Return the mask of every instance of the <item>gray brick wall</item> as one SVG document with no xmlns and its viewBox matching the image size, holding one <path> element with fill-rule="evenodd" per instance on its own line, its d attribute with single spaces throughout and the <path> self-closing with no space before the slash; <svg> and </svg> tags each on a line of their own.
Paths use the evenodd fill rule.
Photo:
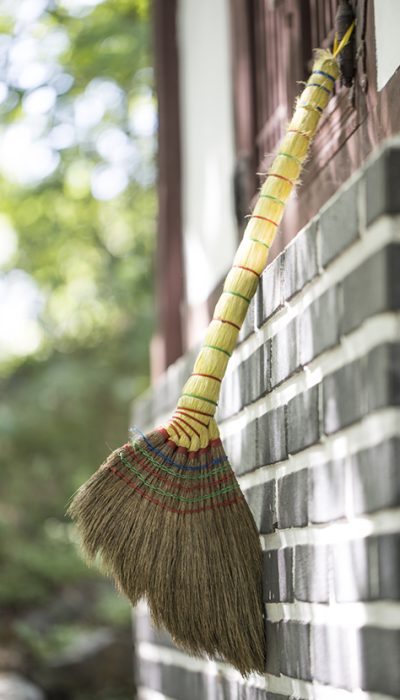
<svg viewBox="0 0 400 700">
<path fill-rule="evenodd" d="M 245 680 L 226 665 L 190 658 L 174 648 L 167 634 L 154 632 L 144 606 L 135 612 L 139 695 L 143 700 L 164 697 L 176 700 L 273 700 L 325 698 L 327 694 L 340 700 L 361 690 L 376 698 L 400 698 L 400 179 L 400 144 L 388 142 L 360 172 L 341 188 L 317 216 L 265 271 L 223 384 L 218 419 L 225 448 L 236 471 L 258 527 L 263 548 L 264 594 L 268 656 L 264 675 Z M 193 363 L 193 355 L 181 359 L 162 379 L 157 389 L 135 405 L 135 422 L 147 429 L 170 412 Z"/>
</svg>

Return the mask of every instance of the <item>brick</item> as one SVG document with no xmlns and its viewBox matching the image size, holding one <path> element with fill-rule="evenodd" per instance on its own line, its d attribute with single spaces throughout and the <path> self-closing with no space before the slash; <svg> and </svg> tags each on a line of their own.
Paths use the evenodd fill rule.
<svg viewBox="0 0 400 700">
<path fill-rule="evenodd" d="M 218 675 L 219 688 L 220 694 L 214 695 L 216 696 L 207 695 L 207 700 L 290 700 L 286 696 L 271 694 L 262 689 L 250 685 L 246 685 L 239 683 L 235 680 Z"/>
<path fill-rule="evenodd" d="M 363 660 L 363 670 L 360 687 L 369 691 L 391 696 L 398 697 L 400 685 L 400 630 L 384 629 L 367 626 L 361 630 L 361 652 Z"/>
<path fill-rule="evenodd" d="M 263 367 L 262 392 L 261 396 L 271 390 L 271 351 L 272 341 L 269 339 L 262 347 L 264 355 L 262 363 Z"/>
<path fill-rule="evenodd" d="M 366 190 L 366 216 L 368 225 L 382 214 L 394 214 L 400 212 L 400 150 L 399 146 L 389 145 L 383 151 L 369 166 L 365 172 Z"/>
<path fill-rule="evenodd" d="M 379 591 L 379 599 L 389 599 L 400 600 L 400 534 L 390 534 L 381 536 L 377 538 L 378 552 Z"/>
<path fill-rule="evenodd" d="M 345 366 L 324 378 L 323 382 L 324 426 L 325 432 L 329 434 L 358 420 L 366 414 L 381 408 L 400 404 L 400 345 L 387 343 L 374 348 L 368 355 Z"/>
<path fill-rule="evenodd" d="M 257 419 L 257 433 L 256 466 L 268 465 L 287 458 L 287 451 L 285 421 L 285 407 L 280 407 L 266 413 Z"/>
<path fill-rule="evenodd" d="M 291 677 L 306 680 L 311 680 L 310 639 L 310 625 L 291 621 L 283 621 L 281 624 L 281 651 L 280 668 L 282 673 Z"/>
<path fill-rule="evenodd" d="M 334 432 L 360 419 L 367 411 L 367 391 L 365 371 L 364 365 L 361 360 L 357 360 L 332 373 L 323 379 L 323 409 L 324 431 L 329 434 Z"/>
<path fill-rule="evenodd" d="M 311 625 L 311 666 L 313 679 L 322 683 L 351 690 L 360 686 L 362 676 L 360 655 L 360 635 L 359 630 L 350 628 L 343 628 L 336 626 L 315 625 Z"/>
<path fill-rule="evenodd" d="M 299 317 L 298 325 L 299 331 L 299 345 L 300 361 L 301 365 L 305 365 L 324 351 L 338 344 L 339 340 L 339 331 L 340 313 L 338 293 L 338 287 L 333 287 L 324 293 L 305 309 Z"/>
<path fill-rule="evenodd" d="M 276 503 L 275 490 L 275 480 L 271 480 L 261 485 L 248 489 L 245 493 L 247 501 L 251 510 L 258 529 L 261 534 L 265 534 L 273 532 L 277 525 Z"/>
<path fill-rule="evenodd" d="M 295 453 L 307 447 L 316 443 L 320 439 L 319 418 L 319 390 L 317 386 L 293 398 L 288 404 L 287 410 L 288 452 Z"/>
<path fill-rule="evenodd" d="M 297 600 L 313 602 L 329 602 L 329 547 L 322 545 L 300 545 L 295 547 L 294 562 L 294 595 Z"/>
<path fill-rule="evenodd" d="M 257 421 L 255 420 L 246 426 L 244 430 L 235 432 L 223 439 L 224 448 L 231 464 L 237 474 L 241 474 L 254 470 L 256 463 L 256 449 L 257 445 L 256 440 Z"/>
<path fill-rule="evenodd" d="M 138 664 L 139 684 L 177 700 L 187 700 L 187 698 L 195 700 L 203 700 L 207 695 L 207 687 L 208 677 L 200 672 L 190 671 L 184 668 L 167 664 L 161 664 L 150 661 L 141 658 Z"/>
<path fill-rule="evenodd" d="M 335 520 L 345 516 L 346 512 L 346 469 L 348 465 L 345 460 L 338 459 L 328 463 L 316 466 L 310 470 L 309 476 L 310 490 L 310 504 L 309 509 L 310 521 L 314 523 L 323 523 Z"/>
<path fill-rule="evenodd" d="M 283 305 L 283 268 L 285 264 L 285 253 L 282 253 L 269 265 L 261 276 L 256 298 L 256 323 L 257 327 L 261 327 L 274 312 Z"/>
<path fill-rule="evenodd" d="M 391 244 L 371 257 L 344 279 L 342 284 L 343 294 L 343 304 L 342 333 L 347 333 L 359 326 L 364 320 L 380 312 L 388 310 L 398 309 L 400 305 L 400 277 L 398 273 L 400 266 L 400 245 Z"/>
<path fill-rule="evenodd" d="M 278 528 L 286 528 L 300 526 L 305 526 L 308 522 L 308 496 L 309 488 L 308 481 L 309 477 L 307 468 L 290 474 L 281 478 L 278 482 Z"/>
<path fill-rule="evenodd" d="M 366 538 L 347 542 L 339 543 L 332 545 L 333 574 L 335 597 L 338 602 L 366 601 L 376 599 L 378 596 L 377 573 L 374 568 L 377 555 L 377 543 L 376 538 Z"/>
<path fill-rule="evenodd" d="M 314 221 L 300 232 L 295 238 L 285 249 L 284 276 L 284 299 L 288 301 L 294 294 L 302 289 L 304 285 L 316 276 L 318 272 L 316 240 L 316 233 L 317 229 L 316 222 Z"/>
<path fill-rule="evenodd" d="M 323 267 L 325 267 L 353 242 L 357 239 L 358 235 L 357 198 L 358 182 L 354 182 L 351 186 L 344 190 L 321 212 L 320 219 L 320 230 L 319 234 L 320 240 L 321 262 Z"/>
<path fill-rule="evenodd" d="M 256 301 L 254 297 L 249 305 L 249 307 L 240 332 L 238 336 L 238 343 L 240 343 L 247 338 L 250 334 L 254 332 L 255 327 Z"/>
<path fill-rule="evenodd" d="M 243 393 L 243 401 L 244 405 L 247 405 L 261 396 L 266 390 L 264 378 L 264 360 L 265 354 L 264 347 L 261 346 L 245 361 L 240 366 L 240 383 Z"/>
<path fill-rule="evenodd" d="M 368 412 L 387 406 L 400 405 L 400 344 L 390 344 L 388 343 L 374 348 L 365 359 Z"/>
<path fill-rule="evenodd" d="M 300 366 L 299 357 L 297 330 L 298 320 L 295 318 L 285 327 L 278 332 L 271 340 L 271 388 L 274 387 L 292 374 Z"/>
<path fill-rule="evenodd" d="M 281 623 L 273 623 L 267 620 L 265 623 L 266 647 L 266 672 L 275 675 L 279 676 L 280 672 L 281 641 Z"/>
<path fill-rule="evenodd" d="M 269 550 L 263 552 L 263 600 L 266 602 L 289 602 L 293 600 L 293 550 L 286 547 L 278 550 Z"/>
<path fill-rule="evenodd" d="M 217 420 L 222 420 L 238 412 L 244 403 L 244 387 L 241 381 L 241 371 L 240 366 L 228 374 L 230 375 L 222 382 L 221 391 L 217 413 Z"/>
<path fill-rule="evenodd" d="M 400 439 L 394 439 L 370 449 L 362 451 L 352 456 L 350 464 L 351 492 L 353 496 L 353 510 L 356 515 L 373 512 L 382 508 L 394 507 L 400 505 L 400 482 L 399 478 L 400 448 Z M 377 465 L 379 465 L 379 475 L 377 471 Z"/>
</svg>

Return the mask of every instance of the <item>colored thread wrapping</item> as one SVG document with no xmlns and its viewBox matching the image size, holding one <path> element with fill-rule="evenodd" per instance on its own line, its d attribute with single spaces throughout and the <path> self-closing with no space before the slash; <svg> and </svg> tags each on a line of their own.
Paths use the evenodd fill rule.
<svg viewBox="0 0 400 700">
<path fill-rule="evenodd" d="M 244 270 L 252 273 L 258 277 L 260 276 L 260 274 L 254 270 L 248 267 L 241 265 L 234 265 L 231 267 L 236 268 L 242 269 Z M 240 330 L 240 327 L 239 328 Z"/>
<path fill-rule="evenodd" d="M 227 324 L 237 329 L 238 330 L 240 330 L 241 326 L 229 320 L 218 317 L 213 317 L 212 321 L 218 321 L 224 324 Z"/>
<path fill-rule="evenodd" d="M 262 241 L 259 239 L 252 237 L 248 236 L 247 239 L 262 245 L 263 246 L 268 249 L 270 248 L 270 245 L 269 245 L 263 241 Z"/>
<path fill-rule="evenodd" d="M 252 214 L 247 218 L 253 218 L 268 222 L 268 223 L 273 224 L 276 228 L 279 224 L 278 223 L 269 218 L 265 217 L 256 214 Z"/>
<path fill-rule="evenodd" d="M 122 473 L 114 467 L 110 466 L 109 470 L 113 472 L 119 478 L 127 483 L 135 491 L 142 497 L 160 507 L 168 511 L 181 515 L 188 515 L 202 512 L 226 506 L 230 506 L 241 501 L 244 497 L 241 493 L 234 498 L 224 501 L 214 503 L 211 505 L 188 509 L 179 509 L 169 506 L 162 501 L 156 498 L 151 496 L 147 493 L 131 480 L 129 479 Z"/>
<path fill-rule="evenodd" d="M 208 402 L 208 403 L 213 404 L 217 407 L 218 403 L 206 397 L 199 395 L 191 393 L 182 393 L 181 396 L 185 396 L 197 399 Z M 208 347 L 210 346 L 206 346 L 204 347 Z"/>
<path fill-rule="evenodd" d="M 214 466 L 223 462 L 227 462 L 227 457 L 225 456 L 216 458 L 207 464 L 192 465 L 188 466 L 184 466 L 174 461 L 171 457 L 160 450 L 150 443 L 147 437 L 136 427 L 135 427 L 132 432 L 136 432 L 142 437 L 149 449 L 150 449 L 156 454 L 164 459 L 168 463 L 172 466 L 175 466 L 180 469 L 195 470 L 199 470 L 207 468 L 210 466 Z M 136 450 L 137 443 L 135 443 L 135 448 Z"/>
<path fill-rule="evenodd" d="M 323 76 L 329 79 L 334 83 L 336 82 L 336 78 L 325 71 L 321 70 L 313 70 L 311 74 L 314 75 L 314 74 L 318 74 Z"/>
<path fill-rule="evenodd" d="M 317 111 L 322 114 L 323 110 L 322 108 L 316 105 L 306 104 L 299 104 L 299 108 L 300 107 L 306 110 L 313 111 Z"/>
<path fill-rule="evenodd" d="M 323 85 L 316 83 L 307 83 L 307 87 L 316 87 L 324 91 L 329 95 L 331 94 L 331 90 L 330 90 Z"/>
<path fill-rule="evenodd" d="M 208 423 L 205 423 L 192 415 L 189 413 L 181 409 L 177 409 L 176 408 L 174 416 L 176 414 L 181 414 L 187 416 L 191 420 L 204 427 L 208 427 Z"/>
<path fill-rule="evenodd" d="M 301 166 L 302 165 L 302 161 L 297 157 L 291 154 L 279 151 L 277 155 L 280 156 L 282 156 L 290 159 L 297 163 L 297 164 Z"/>
<path fill-rule="evenodd" d="M 200 437 L 200 433 L 183 419 L 175 417 L 174 417 L 170 420 L 171 424 L 178 423 L 178 424 L 180 428 L 183 432 L 189 439 L 190 441 L 190 436 L 182 426 L 182 422 L 187 427 L 192 428 L 194 434 L 198 437 Z"/>
<path fill-rule="evenodd" d="M 198 497 L 188 498 L 165 490 L 151 483 L 149 483 L 139 470 L 135 468 L 135 466 L 126 460 L 122 453 L 119 454 L 120 461 L 132 471 L 143 485 L 151 491 L 159 495 L 187 503 L 196 503 L 207 500 L 211 498 L 219 496 L 239 488 L 239 485 L 236 483 L 230 486 L 227 486 L 221 489 Z"/>
<path fill-rule="evenodd" d="M 206 347 L 220 352 L 223 353 L 229 357 L 231 356 L 231 353 L 230 353 L 226 350 L 217 346 L 209 344 L 203 344 L 203 347 Z M 229 294 L 231 292 L 225 292 L 225 293 Z M 240 296 L 242 295 L 238 295 L 236 296 Z"/>
<path fill-rule="evenodd" d="M 196 373 L 194 372 L 190 375 L 193 376 L 197 376 L 204 377 L 215 380 L 216 381 L 221 382 L 221 380 L 220 378 L 213 375 L 202 373 Z"/>
<path fill-rule="evenodd" d="M 225 290 L 224 289 L 223 294 L 231 294 L 229 295 L 235 296 L 242 299 L 243 300 L 247 303 L 250 303 L 251 299 L 238 292 L 237 292 L 230 290 Z"/>
<path fill-rule="evenodd" d="M 277 197 L 273 196 L 274 195 L 260 193 L 259 196 L 261 198 L 266 198 L 271 200 L 283 206 L 285 206 L 285 202 Z"/>
<path fill-rule="evenodd" d="M 273 177 L 289 183 L 292 187 L 294 185 L 294 181 L 291 179 L 278 173 L 274 172 L 269 172 L 268 175 L 268 177 Z"/>
<path fill-rule="evenodd" d="M 153 458 L 151 454 L 135 445 L 134 449 L 130 447 L 130 452 L 137 462 L 140 463 L 144 461 L 137 457 L 136 452 L 140 452 L 146 460 L 152 464 L 159 470 L 166 473 L 175 478 L 192 481 L 202 480 L 225 472 L 229 469 L 227 465 L 196 475 L 182 474 L 163 465 Z"/>
</svg>

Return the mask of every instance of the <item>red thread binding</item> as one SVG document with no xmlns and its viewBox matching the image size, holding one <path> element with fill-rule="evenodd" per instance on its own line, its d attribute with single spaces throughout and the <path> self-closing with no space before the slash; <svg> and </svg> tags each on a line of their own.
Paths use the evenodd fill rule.
<svg viewBox="0 0 400 700">
<path fill-rule="evenodd" d="M 170 420 L 170 424 L 173 425 L 177 421 L 180 428 L 184 434 L 189 440 L 190 441 L 192 437 L 192 436 L 188 434 L 182 426 L 177 418 Z"/>
<path fill-rule="evenodd" d="M 182 418 L 176 417 L 172 419 L 176 421 L 177 421 L 181 428 L 182 428 L 183 432 L 184 430 L 181 425 L 182 422 L 187 427 L 193 431 L 200 440 L 200 435 L 194 427 L 189 423 Z M 186 432 L 185 434 L 189 437 L 190 440 L 192 436 L 188 436 Z"/>
<path fill-rule="evenodd" d="M 226 319 L 225 319 L 218 317 L 213 317 L 212 321 L 213 320 L 219 321 L 223 323 L 227 323 L 227 324 L 232 326 L 239 330 L 240 330 L 241 327 L 237 324 Z"/>
<path fill-rule="evenodd" d="M 168 477 L 161 474 L 150 466 L 145 458 L 137 456 L 132 447 L 129 448 L 130 456 L 134 459 L 136 463 L 141 465 L 145 470 L 149 474 L 157 477 L 157 479 L 166 483 L 170 486 L 175 488 L 179 491 L 190 492 L 201 488 L 204 481 L 205 491 L 206 493 L 209 487 L 216 486 L 232 478 L 234 474 L 231 472 L 224 475 L 224 476 L 217 479 L 209 480 L 202 478 L 200 483 L 194 484 L 191 486 L 185 486 L 185 484 L 180 482 L 176 477 L 172 475 Z"/>
<path fill-rule="evenodd" d="M 259 273 L 252 269 L 248 267 L 240 265 L 234 265 L 231 267 L 242 269 L 248 271 L 252 273 L 258 277 L 260 277 L 260 273 Z"/>
<path fill-rule="evenodd" d="M 269 218 L 254 214 L 252 214 L 248 217 L 250 218 L 254 218 L 262 220 L 272 224 L 277 227 L 278 227 L 279 224 L 276 222 L 270 219 Z M 285 178 L 283 179 L 287 179 L 289 178 Z"/>
<path fill-rule="evenodd" d="M 192 420 L 201 425 L 207 428 L 208 427 L 208 423 L 203 423 L 205 422 L 201 421 L 193 416 L 192 416 L 184 410 L 180 409 L 176 409 L 175 413 L 173 414 L 179 413 L 188 417 Z"/>
<path fill-rule="evenodd" d="M 126 478 L 124 474 L 123 474 L 110 465 L 109 469 L 119 478 L 127 483 L 130 487 L 144 498 L 166 510 L 173 512 L 179 515 L 187 515 L 215 509 L 219 507 L 232 505 L 244 499 L 243 494 L 238 495 L 236 498 L 220 502 L 209 506 L 205 506 L 194 509 L 182 510 L 171 508 L 158 499 L 152 497 L 141 489 L 137 484 Z"/>
<path fill-rule="evenodd" d="M 208 378 L 216 380 L 216 381 L 221 382 L 221 380 L 220 378 L 213 375 L 201 373 L 192 373 L 191 376 L 199 376 Z"/>
<path fill-rule="evenodd" d="M 279 174 L 273 173 L 268 173 L 268 177 L 273 177 L 289 182 L 292 186 L 294 183 L 291 179 L 286 177 Z"/>
</svg>

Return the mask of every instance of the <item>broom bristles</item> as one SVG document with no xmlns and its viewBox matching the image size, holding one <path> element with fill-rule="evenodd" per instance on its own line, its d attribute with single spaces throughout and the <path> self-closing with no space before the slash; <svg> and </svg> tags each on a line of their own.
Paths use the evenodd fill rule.
<svg viewBox="0 0 400 700">
<path fill-rule="evenodd" d="M 113 452 L 108 459 L 76 494 L 69 508 L 69 513 L 77 523 L 81 535 L 83 549 L 89 561 L 100 558 L 102 568 L 115 579 L 119 589 L 135 604 L 143 597 L 147 599 L 155 626 L 167 628 L 176 644 L 190 654 L 221 658 L 235 666 L 244 675 L 253 671 L 264 672 L 265 661 L 261 582 L 261 551 L 258 534 L 254 521 L 219 440 L 213 440 L 208 448 L 192 452 L 177 447 L 164 431 L 154 431 Z"/>
</svg>

